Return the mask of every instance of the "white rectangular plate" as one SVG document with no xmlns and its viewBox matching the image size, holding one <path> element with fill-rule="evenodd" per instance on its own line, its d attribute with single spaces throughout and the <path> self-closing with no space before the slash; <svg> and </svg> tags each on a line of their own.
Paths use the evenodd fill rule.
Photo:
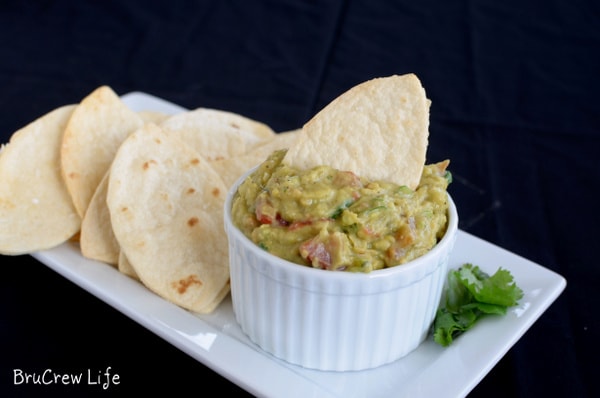
<svg viewBox="0 0 600 398">
<path fill-rule="evenodd" d="M 563 277 L 539 265 L 460 230 L 455 248 L 450 260 L 450 267 L 456 268 L 466 263 L 472 263 L 491 274 L 501 267 L 509 270 L 525 294 L 518 307 L 512 308 L 505 316 L 483 318 L 472 330 L 456 339 L 450 347 L 444 348 L 434 343 L 431 337 L 409 355 L 393 363 L 374 369 L 357 372 L 325 372 L 306 369 L 286 363 L 262 351 L 244 335 L 235 320 L 230 298 L 228 298 L 210 315 L 193 314 L 159 297 L 134 280 L 118 272 L 114 267 L 84 258 L 77 244 L 69 242 L 50 250 L 34 253 L 33 257 L 107 303 L 208 367 L 255 395 L 269 397 L 404 397 L 427 396 L 462 397 L 469 393 L 564 290 L 566 282 Z M 135 111 L 150 110 L 172 113 L 186 111 L 181 107 L 144 93 L 134 92 L 121 97 Z"/>
</svg>

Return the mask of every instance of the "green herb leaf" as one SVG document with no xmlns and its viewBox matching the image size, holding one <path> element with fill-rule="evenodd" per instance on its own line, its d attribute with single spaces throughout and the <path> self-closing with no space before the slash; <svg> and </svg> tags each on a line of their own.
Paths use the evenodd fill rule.
<svg viewBox="0 0 600 398">
<path fill-rule="evenodd" d="M 332 214 L 330 217 L 330 218 L 335 219 L 339 218 L 340 216 L 346 208 L 347 209 L 354 201 L 352 200 L 345 200 Z"/>
<path fill-rule="evenodd" d="M 492 314 L 497 315 L 506 315 L 507 308 L 517 305 L 519 300 L 523 297 L 523 291 L 518 287 L 509 271 L 500 268 L 491 276 L 471 264 L 464 264 L 461 268 L 449 271 L 447 287 L 445 293 L 445 304 L 437 311 L 433 327 L 433 333 L 434 341 L 443 346 L 449 346 L 456 337 L 470 329 L 483 316 Z"/>
<path fill-rule="evenodd" d="M 446 171 L 444 175 L 444 177 L 447 181 L 449 185 L 450 184 L 453 182 L 453 177 L 451 172 L 450 171 Z"/>
</svg>

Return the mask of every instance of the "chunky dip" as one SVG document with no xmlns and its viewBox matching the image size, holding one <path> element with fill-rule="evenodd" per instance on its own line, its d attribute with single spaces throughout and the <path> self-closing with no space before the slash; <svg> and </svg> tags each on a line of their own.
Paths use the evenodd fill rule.
<svg viewBox="0 0 600 398">
<path fill-rule="evenodd" d="M 319 166 L 306 170 L 294 169 L 281 162 L 286 150 L 275 152 L 254 171 L 239 187 L 232 205 L 232 216 L 234 224 L 250 239 L 260 247 L 276 256 L 295 263 L 322 269 L 358 272 L 366 272 L 403 264 L 428 252 L 443 236 L 446 230 L 448 203 L 446 190 L 451 178 L 447 170 L 448 160 L 425 166 L 418 186 L 414 191 L 405 186 L 379 181 L 368 181 L 350 172 L 340 171 L 327 166 Z"/>
</svg>

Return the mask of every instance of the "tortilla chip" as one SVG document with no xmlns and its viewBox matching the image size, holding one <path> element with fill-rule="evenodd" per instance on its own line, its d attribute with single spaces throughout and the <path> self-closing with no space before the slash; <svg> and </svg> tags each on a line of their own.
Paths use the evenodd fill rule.
<svg viewBox="0 0 600 398">
<path fill-rule="evenodd" d="M 211 312 L 228 292 L 229 279 L 227 240 L 223 226 L 223 211 L 226 189 L 223 182 L 207 161 L 188 145 L 164 132 L 158 125 L 148 124 L 129 136 L 119 148 L 110 170 L 107 202 L 116 239 L 135 272 L 144 285 L 162 297 L 182 307 L 198 313 Z"/>
<path fill-rule="evenodd" d="M 174 115 L 163 121 L 160 125 L 164 130 L 195 148 L 204 158 L 210 161 L 238 156 L 243 154 L 266 139 L 270 139 L 275 133 L 266 125 L 252 120 L 237 114 L 219 110 L 204 108 L 200 108 Z"/>
<path fill-rule="evenodd" d="M 145 110 L 143 111 L 139 111 L 137 112 L 144 122 L 149 123 L 149 122 L 157 124 L 167 119 L 167 118 L 171 116 L 170 114 L 165 113 L 158 111 Z"/>
<path fill-rule="evenodd" d="M 143 124 L 141 117 L 126 106 L 109 86 L 101 86 L 84 98 L 75 110 L 68 123 L 64 134 L 61 155 L 61 161 L 63 177 L 78 214 L 83 218 L 90 201 L 97 187 L 107 170 L 121 142 L 133 131 Z"/>
<path fill-rule="evenodd" d="M 108 264 L 116 266 L 119 259 L 119 245 L 114 235 L 110 219 L 110 215 L 106 201 L 108 186 L 108 180 L 109 172 L 107 171 L 97 188 L 86 211 L 81 225 L 80 238 L 80 246 L 82 255 L 88 258 L 104 262 Z"/>
<path fill-rule="evenodd" d="M 67 241 L 77 233 L 80 227 L 81 220 L 74 207 L 61 175 L 60 166 L 61 143 L 66 124 L 77 105 L 68 105 L 56 109 L 39 118 L 13 134 L 9 142 L 0 149 L 0 253 L 7 255 L 17 255 L 50 248 Z"/>
<path fill-rule="evenodd" d="M 257 121 L 242 115 L 232 112 L 221 110 L 206 108 L 197 108 L 186 113 L 190 114 L 194 116 L 200 115 L 204 119 L 209 119 L 216 122 L 227 124 L 234 128 L 252 133 L 252 134 L 258 138 L 270 139 L 275 133 L 269 126 L 262 122 Z"/>
<path fill-rule="evenodd" d="M 373 180 L 384 180 L 407 186 L 413 189 L 418 185 L 424 165 L 428 142 L 429 112 L 429 102 L 418 78 L 413 74 L 373 79 L 355 86 L 334 100 L 304 125 L 299 138 L 289 150 L 284 159 L 288 165 L 302 169 L 307 169 L 320 165 L 327 165 L 340 170 L 351 171 L 360 176 Z"/>
<path fill-rule="evenodd" d="M 120 251 L 118 259 L 118 264 L 117 266 L 119 271 L 124 274 L 134 279 L 139 281 L 139 278 L 133 267 L 132 267 L 123 251 Z"/>
<path fill-rule="evenodd" d="M 239 156 L 221 159 L 210 163 L 221 177 L 228 188 L 232 186 L 245 172 L 264 161 L 273 151 L 280 149 L 289 148 L 298 136 L 300 130 L 295 130 L 276 134 L 271 138 L 258 145 L 246 153 Z"/>
</svg>

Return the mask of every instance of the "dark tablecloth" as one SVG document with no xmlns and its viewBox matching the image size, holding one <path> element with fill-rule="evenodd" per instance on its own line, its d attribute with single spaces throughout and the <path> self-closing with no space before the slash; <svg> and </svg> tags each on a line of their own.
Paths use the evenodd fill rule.
<svg viewBox="0 0 600 398">
<path fill-rule="evenodd" d="M 599 370 L 595 347 L 600 337 L 598 317 L 600 269 L 594 256 L 600 221 L 594 199 L 600 175 L 596 160 L 600 144 L 600 3 L 592 1 L 491 1 L 300 1 L 31 1 L 0 1 L 0 139 L 5 143 L 14 131 L 57 106 L 77 102 L 98 86 L 108 84 L 119 94 L 141 90 L 189 108 L 208 107 L 233 111 L 264 122 L 278 131 L 299 127 L 327 103 L 353 85 L 374 77 L 413 72 L 419 76 L 432 102 L 428 159 L 450 159 L 455 180 L 450 189 L 461 215 L 460 228 L 561 274 L 568 283 L 565 291 L 471 393 L 472 397 L 571 397 L 600 396 L 600 389 L 594 380 Z M 80 395 L 93 392 L 66 387 L 13 386 L 13 369 L 72 369 L 113 367 L 124 380 L 118 388 L 102 392 L 105 396 L 164 390 L 206 396 L 209 390 L 242 395 L 246 392 L 29 256 L 2 256 L 0 270 L 0 396 Z"/>
</svg>

